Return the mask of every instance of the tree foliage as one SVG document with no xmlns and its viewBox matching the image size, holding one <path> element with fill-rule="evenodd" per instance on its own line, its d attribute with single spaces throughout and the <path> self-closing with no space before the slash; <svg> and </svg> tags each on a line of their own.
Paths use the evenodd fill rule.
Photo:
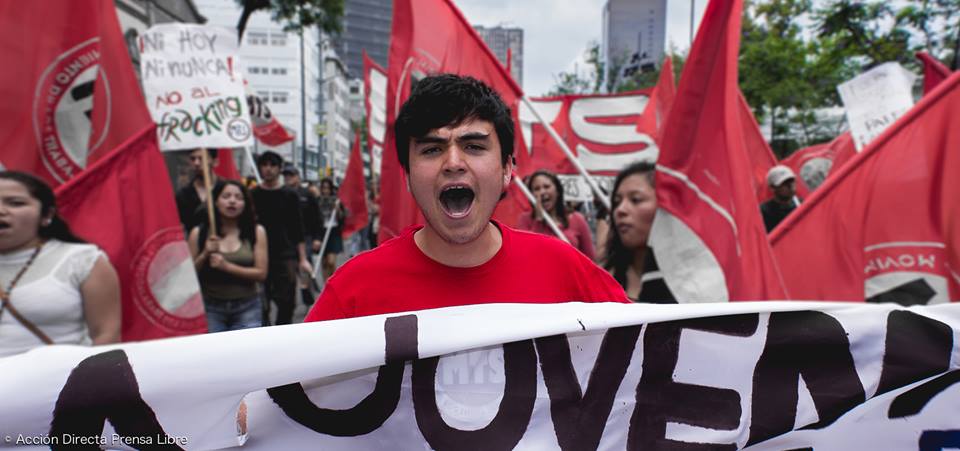
<svg viewBox="0 0 960 451">
<path fill-rule="evenodd" d="M 242 39 L 250 16 L 257 11 L 269 11 L 273 19 L 278 22 L 284 24 L 284 30 L 298 32 L 313 26 L 319 26 L 321 30 L 329 33 L 341 31 L 341 20 L 344 13 L 344 0 L 235 0 L 243 9 L 237 25 L 238 39 Z"/>
</svg>

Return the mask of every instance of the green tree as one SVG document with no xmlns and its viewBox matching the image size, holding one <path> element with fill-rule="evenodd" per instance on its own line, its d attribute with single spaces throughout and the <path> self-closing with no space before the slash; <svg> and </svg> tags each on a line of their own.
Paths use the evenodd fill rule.
<svg viewBox="0 0 960 451">
<path fill-rule="evenodd" d="M 590 43 L 588 49 L 585 53 L 584 58 L 587 68 L 586 75 L 575 68 L 573 72 L 560 72 L 554 76 L 555 85 L 547 95 L 576 94 L 588 94 L 604 92 L 622 92 L 648 88 L 655 86 L 659 78 L 662 63 L 646 70 L 638 70 L 625 76 L 622 75 L 624 64 L 620 59 L 615 58 L 608 76 L 604 78 L 604 64 L 600 57 L 599 43 Z M 678 79 L 685 61 L 685 56 L 680 54 L 675 50 L 671 48 L 670 55 L 673 61 L 674 71 L 674 80 Z"/>
<path fill-rule="evenodd" d="M 243 9 L 237 25 L 238 39 L 242 39 L 250 16 L 257 11 L 270 11 L 273 19 L 283 24 L 285 31 L 299 32 L 312 26 L 318 26 L 324 31 L 329 33 L 341 31 L 341 19 L 344 13 L 344 0 L 235 0 Z"/>
</svg>

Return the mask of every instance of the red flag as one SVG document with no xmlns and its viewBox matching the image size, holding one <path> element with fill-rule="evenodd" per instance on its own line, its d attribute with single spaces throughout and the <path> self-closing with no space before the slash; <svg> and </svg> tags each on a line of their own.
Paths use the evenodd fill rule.
<svg viewBox="0 0 960 451">
<path fill-rule="evenodd" d="M 682 75 L 677 95 L 663 131 L 656 190 L 660 208 L 653 232 L 653 246 L 668 285 L 681 300 L 751 300 L 780 299 L 785 296 L 769 246 L 757 203 L 751 162 L 748 155 L 741 103 L 737 86 L 737 60 L 740 32 L 742 1 L 713 1 L 709 3 Z M 685 271 L 684 277 L 671 281 L 674 271 Z M 701 256 L 700 261 L 693 261 L 688 252 Z M 683 285 L 690 290 L 676 290 Z"/>
<path fill-rule="evenodd" d="M 649 101 L 637 124 L 637 131 L 644 133 L 657 139 L 659 138 L 663 123 L 668 115 L 676 94 L 674 78 L 674 72 L 671 59 L 668 55 L 664 60 L 658 80 L 656 85 L 651 93 Z"/>
<path fill-rule="evenodd" d="M 150 120 L 116 15 L 114 2 L 109 0 L 74 1 L 37 0 L 29 2 L 0 2 L 0 59 L 16 66 L 0 72 L 0 115 L 3 119 L 0 129 L 0 142 L 4 143 L 0 161 L 4 167 L 33 173 L 55 186 L 67 180 L 141 130 L 141 126 Z"/>
<path fill-rule="evenodd" d="M 471 76 L 485 82 L 498 92 L 512 110 L 516 121 L 518 101 L 523 92 L 450 0 L 396 0 L 394 9 L 388 72 L 387 107 L 387 128 L 384 140 L 381 182 L 381 219 L 379 237 L 381 242 L 396 235 L 405 227 L 422 221 L 419 210 L 406 188 L 404 172 L 397 159 L 392 128 L 401 105 L 409 95 L 412 83 L 426 75 L 437 73 L 452 73 Z M 519 152 L 523 143 L 518 132 L 514 147 Z"/>
<path fill-rule="evenodd" d="M 748 157 L 752 167 L 752 180 L 759 205 L 773 197 L 773 193 L 767 182 L 767 175 L 770 169 L 778 163 L 769 145 L 764 138 L 751 109 L 742 93 L 737 89 L 741 124 L 743 128 L 743 134 Z M 797 194 L 804 198 L 807 193 L 806 187 L 797 184 Z"/>
<path fill-rule="evenodd" d="M 342 205 L 347 209 L 347 215 L 340 233 L 345 238 L 366 226 L 369 220 L 366 201 L 366 191 L 363 173 L 363 162 L 361 156 L 361 140 L 359 130 L 356 134 L 355 141 L 346 170 L 344 179 L 339 190 L 338 195 Z"/>
<path fill-rule="evenodd" d="M 213 172 L 218 176 L 226 179 L 237 180 L 241 180 L 242 177 L 233 158 L 232 149 L 226 148 L 219 148 L 217 154 L 218 163 L 216 167 L 214 167 Z"/>
<path fill-rule="evenodd" d="M 628 164 L 638 160 L 656 161 L 658 149 L 654 140 L 656 135 L 638 131 L 637 124 L 642 113 L 649 110 L 648 103 L 655 88 L 611 94 L 567 95 L 530 99 L 545 121 L 549 123 L 572 151 L 587 171 L 592 174 L 613 176 Z M 518 160 L 518 174 L 526 176 L 538 169 L 546 169 L 558 174 L 579 175 L 578 171 L 555 141 L 551 138 L 546 129 L 526 106 L 522 105 L 519 113 L 521 126 L 519 130 L 528 151 L 529 165 L 524 165 Z"/>
<path fill-rule="evenodd" d="M 924 72 L 923 87 L 923 94 L 925 95 L 932 91 L 938 84 L 950 76 L 952 71 L 935 58 L 925 52 L 917 52 L 915 56 L 923 63 Z"/>
<path fill-rule="evenodd" d="M 59 211 L 76 233 L 103 248 L 118 273 L 122 291 L 122 337 L 124 342 L 206 332 L 206 324 L 199 286 L 171 193 L 172 187 L 165 171 L 156 169 L 165 167 L 157 142 L 155 127 L 151 121 L 142 131 L 82 173 L 56 189 Z"/>
<path fill-rule="evenodd" d="M 799 194 L 805 198 L 815 189 L 822 185 L 831 175 L 836 173 L 852 158 L 857 154 L 852 137 L 849 132 L 845 132 L 829 143 L 820 144 L 797 150 L 789 156 L 781 160 L 780 163 L 789 167 L 798 175 L 797 188 Z M 772 198 L 772 192 L 767 196 Z"/>
<path fill-rule="evenodd" d="M 957 207 L 960 187 L 954 176 L 960 172 L 960 129 L 955 122 L 960 112 L 960 75 L 952 75 L 873 141 L 818 190 L 771 235 L 771 242 L 789 291 L 796 299 L 895 302 L 907 304 L 955 301 L 960 300 L 960 212 Z"/>
<path fill-rule="evenodd" d="M 254 136 L 262 143 L 269 146 L 279 146 L 288 142 L 293 141 L 294 138 L 278 120 L 273 114 L 266 102 L 253 92 L 248 82 L 244 79 L 245 94 L 247 101 L 253 126 Z"/>
</svg>

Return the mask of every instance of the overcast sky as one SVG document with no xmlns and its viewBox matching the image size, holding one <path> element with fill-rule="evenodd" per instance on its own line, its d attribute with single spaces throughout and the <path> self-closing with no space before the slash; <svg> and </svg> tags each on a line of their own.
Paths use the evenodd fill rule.
<svg viewBox="0 0 960 451">
<path fill-rule="evenodd" d="M 524 32 L 524 47 L 523 88 L 528 95 L 535 96 L 544 94 L 554 86 L 554 76 L 561 71 L 571 71 L 591 42 L 600 42 L 602 9 L 607 0 L 453 0 L 473 25 L 493 26 L 500 25 L 523 28 Z M 672 42 L 677 49 L 685 50 L 689 45 L 690 0 L 667 0 L 668 7 L 667 46 Z M 708 0 L 695 0 L 697 26 Z"/>
</svg>

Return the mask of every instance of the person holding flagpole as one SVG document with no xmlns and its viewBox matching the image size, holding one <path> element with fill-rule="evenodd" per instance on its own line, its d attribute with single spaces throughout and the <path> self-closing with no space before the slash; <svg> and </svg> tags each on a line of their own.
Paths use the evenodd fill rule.
<svg viewBox="0 0 960 451">
<path fill-rule="evenodd" d="M 610 275 L 579 251 L 553 238 L 513 229 L 490 219 L 496 206 L 504 196 L 512 178 L 514 130 L 510 109 L 491 87 L 472 77 L 443 74 L 422 78 L 400 110 L 394 126 L 397 157 L 406 174 L 407 186 L 426 223 L 412 226 L 374 249 L 355 256 L 334 273 L 304 321 L 316 321 L 481 303 L 628 302 L 622 289 Z"/>
<path fill-rule="evenodd" d="M 0 175 L 0 339 L 0 357 L 21 353 L 35 347 L 53 344 L 107 344 L 120 342 L 121 333 L 121 312 L 119 280 L 115 270 L 102 250 L 95 245 L 86 243 L 72 233 L 68 225 L 58 214 L 54 193 L 47 184 L 30 174 L 14 171 L 2 171 Z"/>
<path fill-rule="evenodd" d="M 520 218 L 519 228 L 546 235 L 554 236 L 553 230 L 546 224 L 544 214 L 549 215 L 560 228 L 567 241 L 585 255 L 592 260 L 596 257 L 589 226 L 585 218 L 582 214 L 576 211 L 567 212 L 566 204 L 564 198 L 563 186 L 556 174 L 542 169 L 532 173 L 527 182 L 527 186 L 534 196 L 537 202 L 532 211 L 531 215 L 525 215 Z"/>
</svg>

